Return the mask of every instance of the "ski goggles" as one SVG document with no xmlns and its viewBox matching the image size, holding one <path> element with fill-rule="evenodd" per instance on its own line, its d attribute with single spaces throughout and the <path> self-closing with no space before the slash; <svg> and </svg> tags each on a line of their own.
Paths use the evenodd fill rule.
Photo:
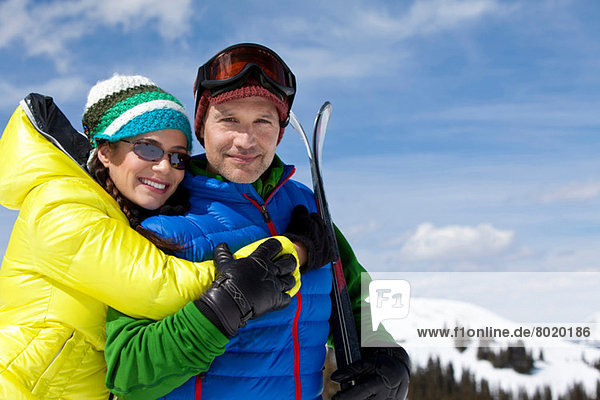
<svg viewBox="0 0 600 400">
<path fill-rule="evenodd" d="M 172 167 L 179 170 L 184 170 L 189 165 L 190 159 L 189 154 L 176 152 L 172 153 L 167 153 L 158 146 L 152 143 L 145 141 L 136 141 L 134 142 L 123 139 L 120 140 L 127 143 L 133 144 L 133 151 L 140 159 L 151 162 L 156 162 L 161 161 L 166 153 L 169 162 Z"/>
<path fill-rule="evenodd" d="M 261 45 L 249 43 L 244 43 L 231 46 L 221 51 L 198 69 L 195 89 L 195 113 L 204 88 L 209 89 L 212 97 L 242 86 L 248 74 L 254 72 L 261 85 L 282 99 L 287 97 L 290 108 L 296 91 L 296 83 L 294 75 L 282 59 L 274 52 L 268 48 Z"/>
</svg>

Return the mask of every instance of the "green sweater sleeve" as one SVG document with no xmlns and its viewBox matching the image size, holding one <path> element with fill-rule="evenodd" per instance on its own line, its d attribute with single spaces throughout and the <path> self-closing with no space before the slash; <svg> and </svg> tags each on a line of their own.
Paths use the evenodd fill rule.
<svg viewBox="0 0 600 400">
<path fill-rule="evenodd" d="M 371 344 L 377 343 L 380 346 L 382 342 L 394 345 L 395 341 L 381 324 L 375 332 L 372 329 L 370 307 L 365 301 L 368 296 L 368 284 L 371 279 L 364 267 L 359 263 L 350 245 L 339 229 L 334 225 L 336 237 L 340 253 L 340 257 L 352 306 L 353 314 L 362 347 L 367 347 Z M 365 280 L 365 291 L 361 286 L 361 274 Z M 330 332 L 328 346 L 333 347 L 332 336 Z"/>
<path fill-rule="evenodd" d="M 190 378 L 207 370 L 215 357 L 224 353 L 228 339 L 190 302 L 178 312 L 159 321 L 135 319 L 110 308 L 107 314 L 105 357 L 108 366 L 106 385 L 120 399 L 153 399 L 164 395 L 183 384 Z"/>
</svg>

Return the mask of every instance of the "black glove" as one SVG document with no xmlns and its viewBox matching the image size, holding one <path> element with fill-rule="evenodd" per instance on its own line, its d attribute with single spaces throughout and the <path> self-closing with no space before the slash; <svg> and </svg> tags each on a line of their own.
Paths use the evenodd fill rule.
<svg viewBox="0 0 600 400">
<path fill-rule="evenodd" d="M 370 348 L 363 348 L 361 352 L 362 359 L 337 370 L 331 375 L 331 379 L 342 385 L 354 381 L 356 385 L 347 387 L 333 396 L 332 400 L 406 400 L 410 375 L 410 360 L 408 355 L 402 347 Z"/>
<path fill-rule="evenodd" d="M 223 242 L 214 248 L 213 257 L 216 268 L 216 277 L 210 288 L 205 291 L 195 303 L 201 312 L 226 336 L 231 337 L 235 335 L 239 327 L 244 327 L 249 319 L 255 318 L 270 311 L 283 309 L 292 301 L 286 291 L 294 287 L 296 281 L 292 274 L 296 266 L 296 259 L 291 255 L 285 255 L 274 261 L 283 246 L 277 239 L 269 239 L 258 246 L 256 250 L 246 258 L 234 259 L 227 245 Z"/>
<path fill-rule="evenodd" d="M 329 234 L 329 230 L 321 217 L 316 213 L 309 213 L 306 207 L 302 205 L 297 205 L 292 212 L 292 218 L 283 236 L 300 243 L 306 247 L 308 254 L 308 260 L 306 264 L 300 267 L 300 272 L 303 274 L 313 269 L 319 268 L 333 260 L 333 240 Z"/>
</svg>

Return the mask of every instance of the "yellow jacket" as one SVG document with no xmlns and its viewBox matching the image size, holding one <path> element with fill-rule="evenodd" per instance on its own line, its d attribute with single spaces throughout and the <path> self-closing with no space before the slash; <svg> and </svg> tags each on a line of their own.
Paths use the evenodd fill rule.
<svg viewBox="0 0 600 400">
<path fill-rule="evenodd" d="M 131 228 L 116 202 L 68 155 L 47 139 L 35 108 L 23 100 L 10 120 L 0 140 L 0 205 L 20 210 L 0 270 L 0 399 L 106 399 L 109 393 L 104 384 L 106 369 L 104 357 L 106 306 L 137 318 L 160 319 L 177 311 L 207 288 L 214 279 L 213 261 L 194 263 L 166 255 Z M 287 252 L 296 255 L 292 244 L 285 238 L 279 238 Z M 256 247 L 256 243 L 239 251 L 236 256 L 246 255 Z M 290 294 L 295 294 L 299 287 L 299 274 L 296 272 L 297 284 Z"/>
</svg>

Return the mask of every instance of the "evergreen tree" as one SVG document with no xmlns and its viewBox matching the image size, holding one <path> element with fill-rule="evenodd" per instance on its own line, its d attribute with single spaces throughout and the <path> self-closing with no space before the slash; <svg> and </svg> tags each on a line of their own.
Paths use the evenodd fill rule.
<svg viewBox="0 0 600 400">
<path fill-rule="evenodd" d="M 491 399 L 491 394 L 488 381 L 484 379 L 482 379 L 480 383 L 480 385 L 479 394 L 477 398 L 482 400 Z"/>
<path fill-rule="evenodd" d="M 518 400 L 529 400 L 529 396 L 527 392 L 523 389 L 520 389 L 518 395 Z"/>
<path fill-rule="evenodd" d="M 516 394 L 499 388 L 491 390 L 488 381 L 484 379 L 478 382 L 469 370 L 463 369 L 459 381 L 455 377 L 455 370 L 451 363 L 442 366 L 439 358 L 429 358 L 426 367 L 418 367 L 411 375 L 408 400 L 554 400 L 551 388 L 547 386 L 537 389 L 531 397 L 523 388 Z M 582 383 L 574 384 L 566 394 L 560 396 L 555 400 L 600 400 L 600 379 L 596 386 L 595 395 L 589 397 Z"/>
<path fill-rule="evenodd" d="M 551 400 L 553 399 L 552 394 L 551 388 L 548 386 L 547 385 L 544 389 L 544 394 L 543 399 L 546 400 Z"/>
</svg>

